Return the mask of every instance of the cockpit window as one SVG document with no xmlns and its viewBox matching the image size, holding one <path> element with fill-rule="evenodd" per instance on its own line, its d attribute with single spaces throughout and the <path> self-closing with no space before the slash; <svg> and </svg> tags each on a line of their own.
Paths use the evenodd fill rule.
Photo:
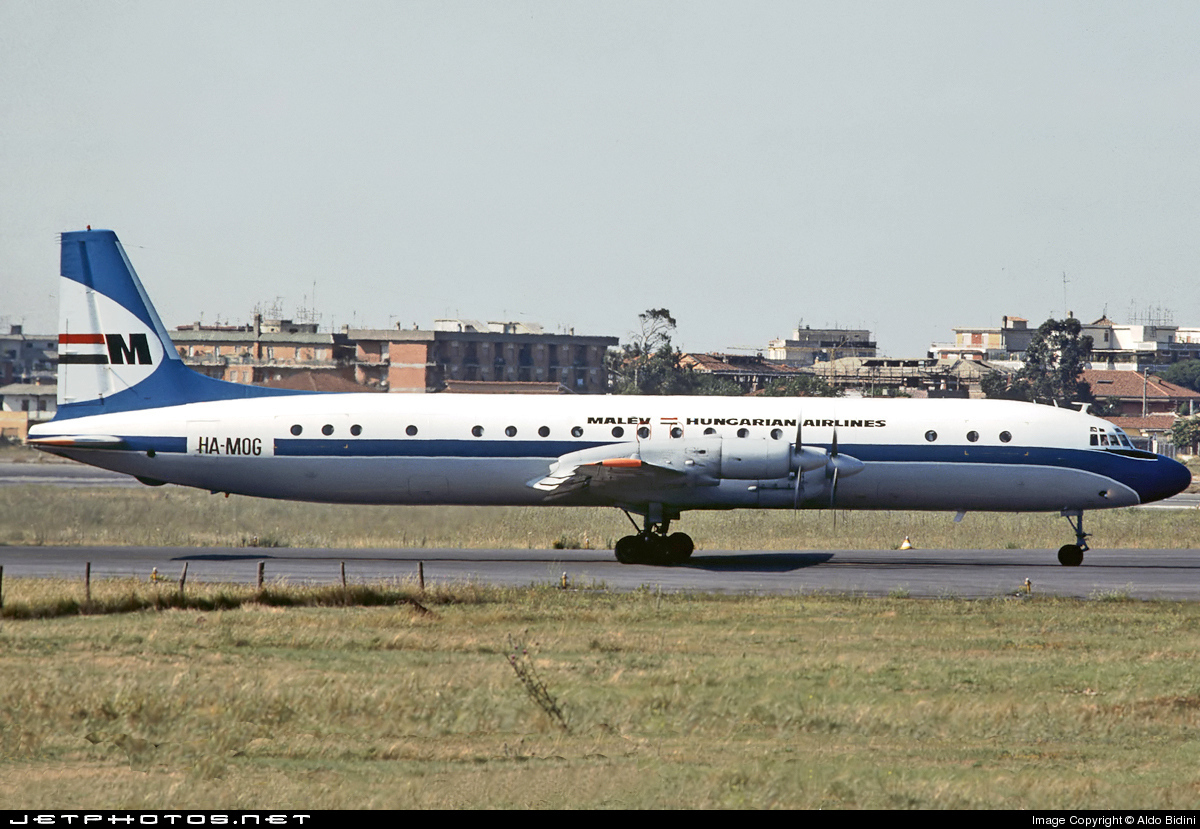
<svg viewBox="0 0 1200 829">
<path fill-rule="evenodd" d="M 1128 436 L 1119 428 L 1113 427 L 1111 432 L 1102 427 L 1091 427 L 1089 444 L 1094 447 L 1109 447 L 1119 449 L 1135 449 Z"/>
</svg>

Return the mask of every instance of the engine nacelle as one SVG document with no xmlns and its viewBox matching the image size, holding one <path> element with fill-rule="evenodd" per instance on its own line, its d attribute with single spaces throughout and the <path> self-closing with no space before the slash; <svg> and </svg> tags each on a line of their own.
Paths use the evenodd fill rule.
<svg viewBox="0 0 1200 829">
<path fill-rule="evenodd" d="M 797 454 L 791 444 L 779 440 L 742 438 L 728 439 L 713 437 L 684 441 L 661 441 L 641 443 L 631 455 L 651 464 L 686 472 L 691 486 L 713 486 L 723 479 L 740 480 L 774 480 L 786 478 L 794 471 L 811 471 L 825 466 L 829 458 L 828 451 L 804 446 Z"/>
<path fill-rule="evenodd" d="M 769 480 L 787 477 L 794 468 L 792 446 L 786 442 L 775 440 L 741 438 L 722 441 L 719 478 L 742 480 Z"/>
</svg>

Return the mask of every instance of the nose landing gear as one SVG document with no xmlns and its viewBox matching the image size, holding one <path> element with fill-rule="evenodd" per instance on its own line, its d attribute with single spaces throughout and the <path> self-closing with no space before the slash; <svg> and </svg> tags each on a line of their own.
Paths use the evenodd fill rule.
<svg viewBox="0 0 1200 829">
<path fill-rule="evenodd" d="M 1091 535 L 1083 531 L 1083 510 L 1069 510 L 1063 509 L 1060 514 L 1068 520 L 1076 534 L 1076 543 L 1062 546 L 1058 553 L 1058 561 L 1064 566 L 1078 566 L 1082 563 L 1084 554 L 1089 548 L 1086 539 Z"/>
</svg>

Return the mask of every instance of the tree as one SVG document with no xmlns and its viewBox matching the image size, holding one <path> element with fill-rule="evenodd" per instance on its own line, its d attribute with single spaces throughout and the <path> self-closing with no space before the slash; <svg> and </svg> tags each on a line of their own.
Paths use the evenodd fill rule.
<svg viewBox="0 0 1200 829">
<path fill-rule="evenodd" d="M 742 394 L 741 388 L 729 379 L 698 373 L 680 364 L 682 355 L 674 346 L 671 339 L 676 327 L 676 321 L 666 308 L 647 310 L 639 315 L 640 330 L 632 334 L 630 342 L 623 344 L 619 352 L 610 352 L 609 368 L 614 391 L 619 394 L 663 395 L 704 395 L 737 396 Z"/>
<path fill-rule="evenodd" d="M 649 309 L 639 315 L 640 331 L 634 334 L 630 343 L 623 347 L 627 354 L 643 356 L 655 354 L 663 348 L 671 346 L 671 338 L 676 328 L 676 322 L 667 308 Z"/>
<path fill-rule="evenodd" d="M 639 330 L 633 333 L 628 343 L 622 344 L 620 352 L 614 352 L 610 360 L 610 372 L 614 379 L 614 391 L 619 394 L 666 395 L 694 393 L 695 382 L 690 371 L 680 365 L 681 353 L 673 346 L 672 337 L 676 327 L 676 321 L 667 308 L 647 310 L 639 315 Z"/>
<path fill-rule="evenodd" d="M 1192 359 L 1172 364 L 1160 374 L 1162 379 L 1174 384 L 1188 388 L 1194 391 L 1200 391 L 1200 360 Z"/>
<path fill-rule="evenodd" d="M 1084 402 L 1091 403 L 1094 399 L 1090 386 L 1081 376 L 1092 348 L 1092 337 L 1081 335 L 1082 326 L 1077 318 L 1070 317 L 1064 320 L 1049 319 L 1041 325 L 1033 336 L 1027 349 L 1024 366 L 1008 381 L 1000 375 L 992 375 L 984 380 L 982 387 L 986 396 L 1062 405 Z"/>
<path fill-rule="evenodd" d="M 762 393 L 765 396 L 814 397 L 834 397 L 841 396 L 842 392 L 823 379 L 814 375 L 803 374 L 792 377 L 776 379 L 766 386 Z"/>
<path fill-rule="evenodd" d="M 1200 415 L 1184 418 L 1177 418 L 1172 427 L 1172 443 L 1181 451 L 1188 454 L 1195 454 L 1197 445 L 1200 441 Z"/>
</svg>

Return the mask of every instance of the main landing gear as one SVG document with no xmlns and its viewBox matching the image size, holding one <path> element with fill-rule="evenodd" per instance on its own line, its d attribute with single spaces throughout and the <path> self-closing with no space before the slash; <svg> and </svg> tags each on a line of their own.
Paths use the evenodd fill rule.
<svg viewBox="0 0 1200 829">
<path fill-rule="evenodd" d="M 694 550 L 694 543 L 690 536 L 683 532 L 669 533 L 671 517 L 662 517 L 660 508 L 656 521 L 654 511 L 648 512 L 644 520 L 644 527 L 635 535 L 626 535 L 616 542 L 614 550 L 617 559 L 620 563 L 627 564 L 674 565 L 686 562 Z M 637 522 L 625 511 L 626 515 L 637 529 Z"/>
<path fill-rule="evenodd" d="M 1084 554 L 1089 548 L 1086 539 L 1091 535 L 1083 531 L 1083 510 L 1062 510 L 1061 515 L 1066 518 L 1076 533 L 1076 543 L 1062 546 L 1058 553 L 1058 561 L 1064 566 L 1078 566 L 1082 563 Z"/>
</svg>

